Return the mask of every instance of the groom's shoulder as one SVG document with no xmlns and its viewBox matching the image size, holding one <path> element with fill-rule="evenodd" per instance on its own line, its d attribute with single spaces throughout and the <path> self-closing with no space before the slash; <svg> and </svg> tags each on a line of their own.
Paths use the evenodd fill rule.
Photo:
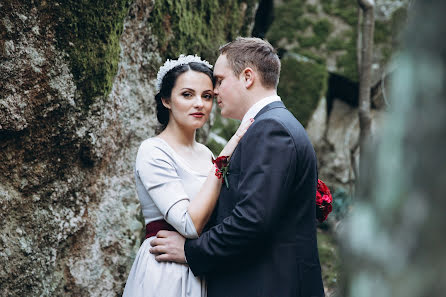
<svg viewBox="0 0 446 297">
<path fill-rule="evenodd" d="M 261 121 L 263 120 L 270 121 L 274 121 L 279 123 L 283 126 L 289 129 L 295 130 L 304 129 L 300 122 L 296 118 L 283 104 L 274 106 L 267 110 L 259 116 L 257 120 Z"/>
<path fill-rule="evenodd" d="M 288 109 L 283 105 L 268 109 L 263 113 L 257 118 L 256 118 L 254 123 L 258 123 L 261 128 L 266 130 L 265 132 L 272 129 L 273 130 L 278 129 L 285 132 L 287 134 L 293 139 L 294 143 L 300 146 L 304 145 L 305 146 L 312 147 L 311 142 L 304 127 Z"/>
</svg>

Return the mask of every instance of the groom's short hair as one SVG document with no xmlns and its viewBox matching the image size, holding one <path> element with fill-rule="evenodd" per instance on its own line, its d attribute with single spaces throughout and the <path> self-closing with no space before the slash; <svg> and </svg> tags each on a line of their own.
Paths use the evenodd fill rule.
<svg viewBox="0 0 446 297">
<path fill-rule="evenodd" d="M 238 37 L 233 41 L 226 44 L 220 47 L 219 51 L 221 55 L 225 55 L 235 75 L 239 76 L 242 71 L 247 67 L 253 67 L 260 75 L 260 80 L 263 86 L 267 88 L 277 88 L 279 80 L 280 70 L 281 64 L 276 51 L 272 45 L 268 42 L 259 38 Z"/>
</svg>

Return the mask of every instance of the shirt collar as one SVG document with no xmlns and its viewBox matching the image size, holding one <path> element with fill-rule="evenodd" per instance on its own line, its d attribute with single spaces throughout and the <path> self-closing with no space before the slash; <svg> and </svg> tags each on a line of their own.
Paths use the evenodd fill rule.
<svg viewBox="0 0 446 297">
<path fill-rule="evenodd" d="M 271 103 L 277 101 L 281 101 L 281 99 L 279 96 L 275 95 L 274 95 L 262 99 L 251 106 L 244 116 L 242 120 L 242 123 L 250 119 L 250 118 L 254 118 L 262 108 Z"/>
</svg>

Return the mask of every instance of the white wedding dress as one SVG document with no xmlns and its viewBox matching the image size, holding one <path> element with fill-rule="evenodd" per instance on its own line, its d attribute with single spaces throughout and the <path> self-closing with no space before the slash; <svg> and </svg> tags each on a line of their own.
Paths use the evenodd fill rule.
<svg viewBox="0 0 446 297">
<path fill-rule="evenodd" d="M 205 172 L 198 172 L 193 169 L 162 139 L 157 136 L 146 140 L 142 143 L 138 151 L 135 166 L 136 187 L 145 221 L 145 225 L 156 220 L 164 219 L 186 238 L 197 238 L 198 236 L 187 210 L 190 199 L 194 197 L 200 189 L 212 167 L 211 159 L 212 155 L 209 149 L 209 169 Z M 138 252 L 128 277 L 123 296 L 130 297 L 206 297 L 206 284 L 201 278 L 195 277 L 187 265 L 168 262 L 157 262 L 153 254 L 149 253 L 150 242 L 154 237 L 150 237 L 144 241 Z"/>
</svg>

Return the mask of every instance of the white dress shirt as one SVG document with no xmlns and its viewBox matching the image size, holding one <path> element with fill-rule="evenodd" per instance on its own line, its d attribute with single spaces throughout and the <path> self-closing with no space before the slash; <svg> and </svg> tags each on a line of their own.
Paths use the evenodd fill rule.
<svg viewBox="0 0 446 297">
<path fill-rule="evenodd" d="M 254 118 L 262 108 L 271 103 L 277 101 L 281 101 L 281 99 L 279 96 L 275 95 L 274 95 L 262 99 L 256 103 L 252 106 L 250 108 L 246 113 L 243 118 L 242 121 L 242 123 L 250 119 L 250 118 Z"/>
</svg>

